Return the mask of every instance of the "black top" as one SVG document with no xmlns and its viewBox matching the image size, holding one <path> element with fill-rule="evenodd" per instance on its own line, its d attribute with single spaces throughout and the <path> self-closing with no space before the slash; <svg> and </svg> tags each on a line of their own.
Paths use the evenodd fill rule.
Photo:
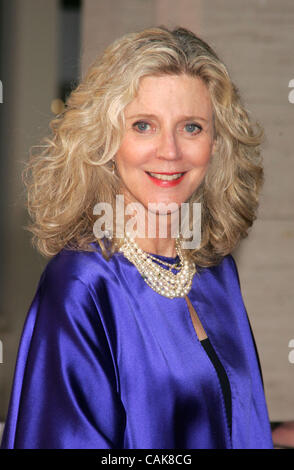
<svg viewBox="0 0 294 470">
<path fill-rule="evenodd" d="M 230 432 L 231 434 L 232 422 L 232 412 L 231 397 L 231 393 L 230 384 L 226 373 L 224 368 L 219 359 L 211 343 L 210 342 L 209 338 L 207 338 L 203 340 L 202 339 L 201 343 L 206 352 L 208 356 L 215 368 L 219 379 L 222 390 L 223 395 L 225 404 L 227 419 L 229 426 Z"/>
</svg>

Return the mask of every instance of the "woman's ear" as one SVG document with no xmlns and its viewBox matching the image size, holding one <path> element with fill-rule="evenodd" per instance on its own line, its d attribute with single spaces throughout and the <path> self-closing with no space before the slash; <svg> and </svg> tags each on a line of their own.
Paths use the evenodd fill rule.
<svg viewBox="0 0 294 470">
<path fill-rule="evenodd" d="M 114 156 L 111 160 L 112 164 L 112 173 L 114 176 L 116 169 L 116 163 L 115 158 Z"/>
</svg>

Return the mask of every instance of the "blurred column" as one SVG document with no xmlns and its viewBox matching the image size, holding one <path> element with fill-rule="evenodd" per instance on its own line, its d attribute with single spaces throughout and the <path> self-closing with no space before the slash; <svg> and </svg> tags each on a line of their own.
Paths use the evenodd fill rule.
<svg viewBox="0 0 294 470">
<path fill-rule="evenodd" d="M 21 172 L 28 157 L 30 147 L 39 143 L 41 137 L 47 133 L 48 125 L 53 116 L 50 110 L 51 101 L 57 94 L 56 70 L 57 66 L 57 0 L 3 0 L 1 6 L 1 78 L 3 85 L 3 104 L 0 104 L 1 122 L 1 220 L 2 243 L 0 247 L 2 275 L 1 285 L 0 337 L 3 343 L 3 362 L 0 366 L 0 421 L 5 419 L 16 354 L 19 338 L 25 317 L 42 268 L 46 262 L 30 247 L 30 235 L 21 228 L 27 224 L 27 216 L 23 206 L 24 202 L 24 192 L 21 180 Z"/>
</svg>

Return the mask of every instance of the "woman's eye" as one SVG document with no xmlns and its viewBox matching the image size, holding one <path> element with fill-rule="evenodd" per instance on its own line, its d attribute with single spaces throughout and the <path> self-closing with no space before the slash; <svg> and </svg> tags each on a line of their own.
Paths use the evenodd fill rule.
<svg viewBox="0 0 294 470">
<path fill-rule="evenodd" d="M 193 134 L 197 132 L 197 133 L 201 131 L 202 129 L 200 125 L 194 123 L 190 123 L 186 125 L 185 124 L 185 129 L 188 133 Z"/>
<path fill-rule="evenodd" d="M 150 130 L 150 124 L 147 123 L 143 121 L 140 121 L 135 123 L 134 122 L 133 127 L 140 132 L 144 132 Z"/>
</svg>

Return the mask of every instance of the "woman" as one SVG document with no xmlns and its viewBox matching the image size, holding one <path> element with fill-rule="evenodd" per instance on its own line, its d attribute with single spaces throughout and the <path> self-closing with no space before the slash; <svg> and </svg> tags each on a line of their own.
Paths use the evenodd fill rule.
<svg viewBox="0 0 294 470">
<path fill-rule="evenodd" d="M 182 27 L 173 31 L 160 27 L 125 36 L 117 41 L 92 65 L 83 81 L 71 95 L 64 113 L 52 122 L 52 134 L 41 153 L 32 157 L 25 174 L 28 191 L 28 204 L 35 244 L 43 255 L 53 256 L 43 273 L 26 321 L 19 351 L 11 400 L 2 446 L 10 448 L 272 448 L 272 439 L 256 349 L 241 294 L 236 266 L 230 253 L 247 233 L 255 218 L 262 173 L 259 148 L 263 132 L 254 128 L 224 65 L 209 45 Z M 194 206 L 201 203 L 201 244 L 195 247 L 189 229 L 196 231 Z M 186 203 L 191 209 L 186 230 L 176 231 L 173 216 L 180 213 L 181 220 L 187 220 L 180 210 Z M 136 223 L 130 219 L 132 204 L 136 204 Z M 101 221 L 102 209 L 108 216 Z M 160 232 L 165 221 L 165 236 Z M 109 205 L 115 213 L 109 217 Z"/>
</svg>

